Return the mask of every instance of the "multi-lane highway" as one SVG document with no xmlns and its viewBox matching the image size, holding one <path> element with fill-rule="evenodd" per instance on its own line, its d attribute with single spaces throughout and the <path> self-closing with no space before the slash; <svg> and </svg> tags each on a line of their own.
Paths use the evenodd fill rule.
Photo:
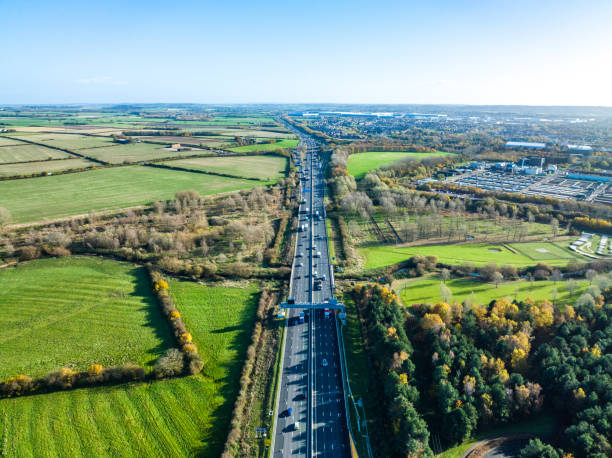
<svg viewBox="0 0 612 458">
<path fill-rule="evenodd" d="M 283 350 L 283 365 L 277 400 L 277 417 L 275 421 L 273 445 L 273 456 L 319 456 L 340 457 L 349 455 L 348 437 L 337 333 L 337 318 L 335 312 L 321 308 L 316 310 L 288 309 L 285 343 Z M 333 297 L 333 288 L 324 208 L 325 188 L 322 165 L 317 142 L 312 138 L 297 131 L 306 147 L 306 153 L 300 162 L 300 190 L 299 227 L 291 283 L 291 303 L 323 304 Z"/>
</svg>

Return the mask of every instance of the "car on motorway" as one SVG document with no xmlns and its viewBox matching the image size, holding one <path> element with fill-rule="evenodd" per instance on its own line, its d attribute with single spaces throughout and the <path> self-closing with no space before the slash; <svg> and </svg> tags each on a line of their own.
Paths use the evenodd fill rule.
<svg viewBox="0 0 612 458">
<path fill-rule="evenodd" d="M 300 429 L 300 425 L 299 421 L 296 421 L 294 425 L 294 430 L 298 431 Z"/>
<path fill-rule="evenodd" d="M 297 264 L 297 267 L 303 267 L 304 266 L 303 262 L 301 262 Z"/>
<path fill-rule="evenodd" d="M 330 310 L 329 309 L 325 309 L 324 312 L 324 316 L 325 318 L 329 318 L 330 314 Z"/>
<path fill-rule="evenodd" d="M 306 397 L 305 393 L 300 393 L 296 396 L 296 400 L 305 400 L 306 398 Z"/>
<path fill-rule="evenodd" d="M 324 357 L 322 360 L 322 365 L 323 367 L 327 367 L 328 365 L 328 363 L 326 359 Z"/>
<path fill-rule="evenodd" d="M 291 416 L 293 412 L 293 409 L 290 407 L 289 407 L 286 412 L 287 416 Z"/>
</svg>

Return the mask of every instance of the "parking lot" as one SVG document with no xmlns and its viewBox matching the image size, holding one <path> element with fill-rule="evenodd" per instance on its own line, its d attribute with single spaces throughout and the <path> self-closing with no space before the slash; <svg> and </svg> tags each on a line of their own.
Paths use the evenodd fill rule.
<svg viewBox="0 0 612 458">
<path fill-rule="evenodd" d="M 564 174 L 559 173 L 551 175 L 528 175 L 520 173 L 512 173 L 487 169 L 462 178 L 455 178 L 454 182 L 460 184 L 467 185 L 498 192 L 512 192 L 530 195 L 543 196 L 558 199 L 566 199 L 584 201 L 590 201 L 612 205 L 612 184 L 592 181 L 569 178 Z"/>
</svg>

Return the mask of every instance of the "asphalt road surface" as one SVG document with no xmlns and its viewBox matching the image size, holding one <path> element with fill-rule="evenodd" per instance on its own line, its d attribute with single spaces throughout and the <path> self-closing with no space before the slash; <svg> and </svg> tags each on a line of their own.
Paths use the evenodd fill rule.
<svg viewBox="0 0 612 458">
<path fill-rule="evenodd" d="M 303 324 L 299 317 L 302 310 L 288 309 L 284 356 L 279 395 L 273 450 L 275 456 L 292 456 L 342 457 L 350 455 L 347 433 L 337 335 L 337 317 L 332 310 L 327 316 L 323 310 L 305 311 Z M 297 131 L 307 147 L 307 153 L 300 165 L 301 191 L 296 253 L 293 265 L 291 293 L 296 303 L 323 303 L 333 296 L 324 205 L 325 186 L 321 164 L 318 158 L 319 149 L 315 140 Z M 315 287 L 318 279 L 321 287 Z"/>
</svg>

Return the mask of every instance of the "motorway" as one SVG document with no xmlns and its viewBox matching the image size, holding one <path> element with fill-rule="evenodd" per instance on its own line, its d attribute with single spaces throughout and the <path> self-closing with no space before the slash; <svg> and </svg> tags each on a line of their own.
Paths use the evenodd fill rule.
<svg viewBox="0 0 612 458">
<path fill-rule="evenodd" d="M 323 309 L 307 311 L 296 309 L 287 309 L 287 323 L 283 353 L 283 365 L 278 395 L 273 444 L 273 456 L 341 457 L 350 456 L 337 332 L 338 319 L 334 310 L 326 314 Z M 290 289 L 290 293 L 297 303 L 323 303 L 333 296 L 332 276 L 324 208 L 325 186 L 318 145 L 314 139 L 296 131 L 306 146 L 306 154 L 300 165 L 300 179 L 301 191 L 299 213 L 299 228 Z M 304 322 L 300 323 L 300 312 L 304 312 Z M 319 280 L 320 288 L 315 286 L 315 280 Z"/>
</svg>

